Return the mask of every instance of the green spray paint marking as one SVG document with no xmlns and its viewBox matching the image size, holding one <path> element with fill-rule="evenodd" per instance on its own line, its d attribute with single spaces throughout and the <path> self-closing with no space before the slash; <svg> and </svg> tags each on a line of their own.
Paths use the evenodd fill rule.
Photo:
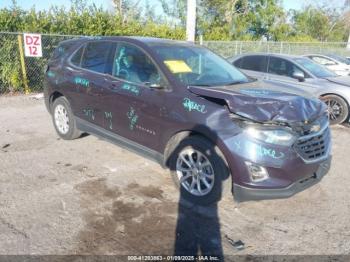
<svg viewBox="0 0 350 262">
<path fill-rule="evenodd" d="M 48 77 L 53 78 L 56 76 L 54 72 L 50 71 L 48 71 L 47 74 Z"/>
<path fill-rule="evenodd" d="M 58 50 L 59 53 L 62 54 L 63 54 L 65 50 L 64 47 L 59 47 Z"/>
<path fill-rule="evenodd" d="M 105 114 L 105 118 L 109 123 L 109 128 L 112 129 L 113 129 L 112 120 L 112 112 L 104 112 Z"/>
<path fill-rule="evenodd" d="M 237 150 L 240 150 L 241 148 L 241 141 L 235 141 L 234 143 L 236 147 Z"/>
<path fill-rule="evenodd" d="M 285 156 L 283 152 L 277 152 L 274 150 L 270 148 L 267 148 L 261 145 L 257 145 L 256 148 L 257 154 L 262 157 L 266 157 L 265 156 L 275 159 L 281 159 Z"/>
<path fill-rule="evenodd" d="M 130 121 L 130 125 L 129 126 L 130 130 L 133 130 L 135 125 L 136 125 L 138 118 L 138 114 L 137 116 L 133 107 L 130 107 L 130 109 L 127 113 L 127 117 L 128 117 Z"/>
<path fill-rule="evenodd" d="M 123 84 L 121 88 L 136 95 L 139 95 L 140 91 L 140 89 L 136 86 L 128 84 Z"/>
<path fill-rule="evenodd" d="M 89 87 L 89 80 L 79 77 L 75 77 L 74 79 L 74 83 L 78 85 L 81 85 L 85 87 Z"/>
<path fill-rule="evenodd" d="M 189 112 L 193 111 L 197 111 L 201 113 L 206 113 L 205 106 L 206 105 L 201 105 L 193 101 L 188 98 L 184 98 L 183 104 L 184 108 L 188 110 Z"/>
<path fill-rule="evenodd" d="M 83 109 L 83 112 L 86 117 L 92 120 L 95 120 L 95 113 L 93 109 Z"/>
</svg>

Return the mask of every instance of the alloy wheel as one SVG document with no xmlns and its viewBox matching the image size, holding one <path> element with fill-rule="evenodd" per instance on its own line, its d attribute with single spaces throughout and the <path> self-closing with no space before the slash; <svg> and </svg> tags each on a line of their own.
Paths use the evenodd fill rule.
<svg viewBox="0 0 350 262">
<path fill-rule="evenodd" d="M 176 170 L 177 176 L 181 185 L 190 193 L 196 196 L 203 196 L 208 194 L 212 189 L 214 185 L 214 181 L 215 177 L 213 167 L 211 163 L 205 155 L 199 151 L 194 149 L 185 149 L 179 153 L 176 164 Z"/>
<path fill-rule="evenodd" d="M 67 134 L 69 130 L 69 120 L 68 113 L 66 109 L 63 105 L 59 104 L 58 104 L 55 109 L 54 114 L 55 123 L 58 130 L 61 134 Z"/>
<path fill-rule="evenodd" d="M 324 101 L 326 104 L 328 108 L 327 109 L 329 119 L 332 121 L 336 120 L 342 114 L 343 110 L 344 110 L 342 106 L 339 102 L 335 100 L 329 99 Z"/>
</svg>

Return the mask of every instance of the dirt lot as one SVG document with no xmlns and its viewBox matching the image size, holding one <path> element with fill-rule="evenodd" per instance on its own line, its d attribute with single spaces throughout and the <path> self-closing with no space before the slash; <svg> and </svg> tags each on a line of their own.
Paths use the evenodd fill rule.
<svg viewBox="0 0 350 262">
<path fill-rule="evenodd" d="M 127 254 L 131 255 L 150 254 L 173 254 L 175 248 L 191 248 L 190 242 L 202 247 L 203 252 L 223 248 L 224 254 L 237 254 L 241 255 L 292 254 L 306 255 L 315 254 L 350 254 L 350 204 L 349 197 L 350 181 L 349 177 L 350 129 L 343 127 L 333 127 L 333 163 L 330 173 L 316 186 L 289 199 L 281 200 L 242 203 L 238 205 L 229 197 L 222 200 L 217 207 L 212 207 L 209 211 L 194 207 L 183 207 L 178 205 L 179 196 L 168 173 L 157 164 L 90 135 L 73 141 L 60 140 L 54 130 L 50 117 L 45 108 L 43 101 L 23 96 L 13 97 L 0 97 L 0 254 Z M 231 245 L 230 240 L 242 240 L 245 245 L 242 251 Z"/>
</svg>

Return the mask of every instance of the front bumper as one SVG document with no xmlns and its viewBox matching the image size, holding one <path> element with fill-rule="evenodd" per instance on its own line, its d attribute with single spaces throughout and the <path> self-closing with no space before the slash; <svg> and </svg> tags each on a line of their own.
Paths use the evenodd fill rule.
<svg viewBox="0 0 350 262">
<path fill-rule="evenodd" d="M 315 173 L 306 175 L 305 177 L 293 183 L 289 186 L 284 188 L 268 189 L 264 189 L 250 188 L 242 186 L 237 184 L 233 184 L 233 191 L 234 199 L 238 202 L 248 201 L 253 200 L 276 199 L 283 198 L 287 198 L 292 196 L 299 192 L 300 192 L 316 184 L 323 178 L 325 174 L 327 174 L 330 168 L 331 162 L 331 155 L 328 159 L 320 163 L 318 170 Z"/>
<path fill-rule="evenodd" d="M 251 139 L 243 133 L 237 135 L 224 140 L 224 151 L 231 173 L 233 182 L 232 187 L 235 200 L 240 201 L 286 198 L 291 196 L 319 182 L 322 178 L 329 170 L 331 162 L 331 135 L 328 127 L 319 133 L 315 133 L 312 137 L 306 136 L 299 139 L 294 145 L 289 147 L 276 145 L 266 144 Z M 251 175 L 247 167 L 247 162 L 262 167 L 267 171 L 268 175 L 266 179 L 259 181 L 252 179 Z"/>
</svg>

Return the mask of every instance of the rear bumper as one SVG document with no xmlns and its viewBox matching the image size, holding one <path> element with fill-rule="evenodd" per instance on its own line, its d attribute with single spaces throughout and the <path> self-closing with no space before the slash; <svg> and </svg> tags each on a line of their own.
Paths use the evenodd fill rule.
<svg viewBox="0 0 350 262">
<path fill-rule="evenodd" d="M 292 196 L 299 192 L 300 192 L 316 184 L 323 178 L 325 174 L 327 174 L 330 168 L 331 162 L 331 155 L 328 159 L 320 163 L 318 170 L 315 173 L 307 175 L 303 178 L 293 183 L 289 186 L 284 188 L 268 189 L 264 189 L 250 188 L 242 186 L 237 184 L 233 184 L 233 193 L 235 201 L 240 202 L 254 200 L 276 199 L 283 198 L 287 198 Z"/>
</svg>

